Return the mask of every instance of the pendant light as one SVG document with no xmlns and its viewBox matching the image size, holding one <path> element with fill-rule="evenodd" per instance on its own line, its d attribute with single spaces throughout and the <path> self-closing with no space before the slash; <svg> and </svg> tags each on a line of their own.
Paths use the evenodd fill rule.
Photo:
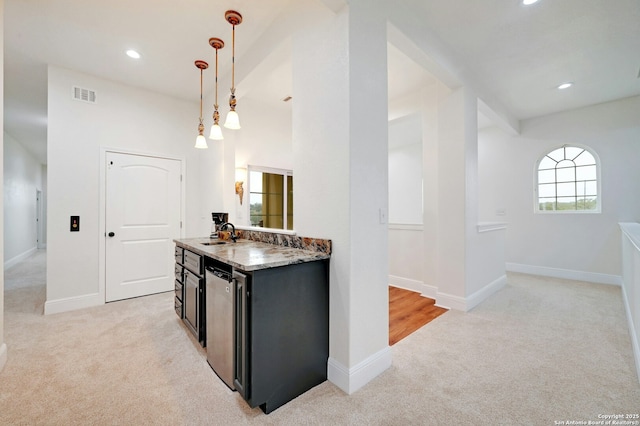
<svg viewBox="0 0 640 426">
<path fill-rule="evenodd" d="M 227 115 L 224 127 L 231 129 L 240 129 L 239 117 L 235 109 L 236 105 L 235 90 L 235 48 L 235 26 L 240 24 L 242 21 L 242 17 L 240 13 L 229 9 L 225 14 L 225 18 L 232 26 L 232 83 L 231 92 L 229 100 L 230 111 Z"/>
<path fill-rule="evenodd" d="M 195 148 L 204 149 L 208 148 L 204 134 L 203 136 L 204 128 L 202 114 L 202 108 L 203 86 L 203 70 L 208 68 L 207 62 L 200 60 L 196 60 L 195 65 L 200 71 L 200 111 L 198 131 L 199 133 L 196 139 Z"/>
<path fill-rule="evenodd" d="M 218 110 L 219 105 L 218 104 L 218 50 L 224 47 L 224 43 L 221 39 L 217 38 L 210 38 L 209 41 L 210 46 L 214 48 L 216 53 L 215 54 L 215 98 L 213 118 L 213 124 L 210 133 L 209 138 L 213 140 L 222 140 L 224 139 L 221 128 L 219 124 L 219 120 L 220 116 Z"/>
</svg>

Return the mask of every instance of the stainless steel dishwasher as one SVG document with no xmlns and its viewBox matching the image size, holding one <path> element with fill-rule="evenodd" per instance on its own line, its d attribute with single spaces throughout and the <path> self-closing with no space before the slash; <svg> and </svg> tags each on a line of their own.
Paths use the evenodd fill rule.
<svg viewBox="0 0 640 426">
<path fill-rule="evenodd" d="M 207 266 L 205 270 L 206 276 L 206 338 L 207 361 L 215 372 L 231 389 L 236 390 L 233 383 L 235 370 L 235 290 L 231 273 L 215 267 Z"/>
</svg>

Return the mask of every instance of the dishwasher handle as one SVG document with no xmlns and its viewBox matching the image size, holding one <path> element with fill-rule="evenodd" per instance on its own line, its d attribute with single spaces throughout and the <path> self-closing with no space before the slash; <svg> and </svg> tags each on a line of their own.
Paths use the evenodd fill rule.
<svg viewBox="0 0 640 426">
<path fill-rule="evenodd" d="M 205 267 L 206 271 L 218 278 L 223 280 L 226 281 L 231 282 L 232 278 L 231 274 L 226 271 L 213 267 Z"/>
</svg>

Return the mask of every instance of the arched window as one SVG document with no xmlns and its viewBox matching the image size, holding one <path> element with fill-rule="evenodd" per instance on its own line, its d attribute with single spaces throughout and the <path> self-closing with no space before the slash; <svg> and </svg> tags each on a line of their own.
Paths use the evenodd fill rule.
<svg viewBox="0 0 640 426">
<path fill-rule="evenodd" d="M 600 213 L 599 181 L 598 163 L 594 154 L 584 147 L 565 145 L 548 153 L 538 162 L 537 173 L 537 212 L 574 212 L 579 211 Z"/>
</svg>

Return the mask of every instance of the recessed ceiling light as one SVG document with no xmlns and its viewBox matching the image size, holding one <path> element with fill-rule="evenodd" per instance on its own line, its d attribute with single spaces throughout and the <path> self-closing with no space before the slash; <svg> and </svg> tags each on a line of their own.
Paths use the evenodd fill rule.
<svg viewBox="0 0 640 426">
<path fill-rule="evenodd" d="M 138 59 L 142 56 L 137 51 L 130 49 L 131 50 L 127 50 L 126 53 L 129 57 L 136 59 Z"/>
<path fill-rule="evenodd" d="M 523 0 L 523 5 L 530 5 L 535 3 L 539 0 Z"/>
<path fill-rule="evenodd" d="M 567 83 L 559 84 L 561 85 L 557 86 L 557 89 L 561 90 L 566 89 L 572 86 L 574 84 L 570 82 L 565 82 Z"/>
</svg>

